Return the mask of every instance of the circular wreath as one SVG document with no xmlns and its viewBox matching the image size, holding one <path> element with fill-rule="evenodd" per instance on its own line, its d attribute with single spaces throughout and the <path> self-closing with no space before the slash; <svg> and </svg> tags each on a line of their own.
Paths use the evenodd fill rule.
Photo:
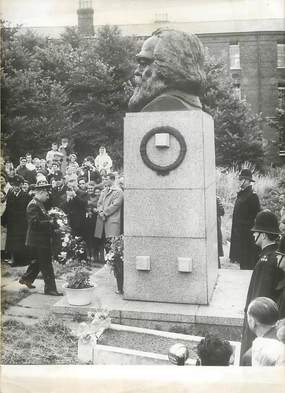
<svg viewBox="0 0 285 393">
<path fill-rule="evenodd" d="M 179 166 L 183 161 L 186 154 L 187 149 L 185 139 L 179 131 L 172 127 L 166 126 L 154 128 L 148 132 L 143 138 L 140 145 L 140 152 L 142 159 L 146 166 L 155 171 L 160 175 L 164 176 L 169 174 L 169 172 L 173 170 Z M 147 150 L 146 146 L 151 137 L 156 134 L 160 134 L 162 133 L 167 133 L 175 137 L 179 143 L 180 147 L 180 151 L 178 156 L 176 160 L 172 163 L 168 165 L 164 166 L 158 165 L 152 162 L 149 158 L 147 154 Z"/>
</svg>

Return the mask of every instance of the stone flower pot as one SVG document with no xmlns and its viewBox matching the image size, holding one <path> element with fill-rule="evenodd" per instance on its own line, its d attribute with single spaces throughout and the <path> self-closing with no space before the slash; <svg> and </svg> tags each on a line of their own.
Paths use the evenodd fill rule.
<svg viewBox="0 0 285 393">
<path fill-rule="evenodd" d="M 67 284 L 63 284 L 63 288 L 66 294 L 68 303 L 71 305 L 81 306 L 90 304 L 92 301 L 93 296 L 96 286 L 94 283 L 92 287 L 80 289 L 69 288 L 68 289 Z"/>
</svg>

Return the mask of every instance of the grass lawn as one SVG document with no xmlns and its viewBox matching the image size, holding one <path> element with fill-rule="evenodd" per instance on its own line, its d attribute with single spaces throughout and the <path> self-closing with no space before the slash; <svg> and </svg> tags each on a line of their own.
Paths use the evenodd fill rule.
<svg viewBox="0 0 285 393">
<path fill-rule="evenodd" d="M 2 325 L 2 329 L 1 364 L 8 365 L 37 365 L 78 364 L 77 353 L 77 338 L 67 326 L 63 322 L 59 321 L 52 316 L 47 316 L 33 325 L 26 325 L 22 322 L 12 319 L 5 321 Z"/>
</svg>

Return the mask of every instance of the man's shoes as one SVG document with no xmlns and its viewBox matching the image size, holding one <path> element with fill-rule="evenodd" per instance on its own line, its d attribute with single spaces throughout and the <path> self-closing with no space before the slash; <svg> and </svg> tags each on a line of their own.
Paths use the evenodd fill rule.
<svg viewBox="0 0 285 393">
<path fill-rule="evenodd" d="M 30 289 L 33 289 L 37 287 L 33 285 L 32 284 L 32 283 L 28 281 L 24 280 L 26 279 L 21 278 L 19 281 L 20 284 L 25 285 Z"/>
<path fill-rule="evenodd" d="M 55 290 L 45 290 L 44 293 L 45 295 L 56 296 L 63 296 L 63 293 L 61 293 Z"/>
</svg>

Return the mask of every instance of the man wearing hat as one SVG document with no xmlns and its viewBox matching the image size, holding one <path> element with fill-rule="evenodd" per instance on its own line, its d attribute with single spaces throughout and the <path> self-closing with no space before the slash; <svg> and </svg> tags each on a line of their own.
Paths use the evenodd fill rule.
<svg viewBox="0 0 285 393">
<path fill-rule="evenodd" d="M 1 220 L 3 225 L 7 228 L 6 249 L 11 254 L 12 266 L 21 266 L 29 264 L 29 258 L 28 251 L 25 245 L 26 232 L 27 228 L 26 211 L 27 206 L 31 199 L 31 197 L 20 188 L 26 180 L 21 175 L 15 175 L 10 181 L 12 188 L 7 192 L 6 208 Z"/>
<path fill-rule="evenodd" d="M 243 169 L 239 175 L 240 187 L 234 207 L 232 220 L 231 243 L 230 252 L 229 256 L 231 261 L 239 263 L 242 270 L 254 268 L 257 258 L 257 249 L 254 243 L 253 235 L 250 230 L 253 225 L 255 217 L 260 210 L 260 203 L 257 194 L 253 191 L 251 183 L 254 182 L 251 171 L 248 169 Z"/>
<path fill-rule="evenodd" d="M 279 309 L 279 319 L 281 319 L 285 318 L 285 235 L 283 235 L 280 240 L 276 253 L 277 264 L 278 268 L 282 271 L 282 278 L 277 285 L 276 289 L 278 293 L 277 302 Z"/>
<path fill-rule="evenodd" d="M 19 281 L 21 284 L 25 285 L 29 288 L 35 288 L 32 284 L 37 277 L 39 272 L 41 271 L 44 279 L 44 291 L 45 295 L 58 296 L 63 295 L 57 291 L 52 263 L 51 241 L 53 228 L 57 227 L 48 215 L 44 205 L 49 198 L 49 194 L 50 184 L 37 185 L 34 188 L 34 197 L 27 207 L 27 216 L 28 226 L 26 238 L 26 244 L 30 249 L 32 254 L 35 259 L 29 266 L 27 270 Z"/>
<path fill-rule="evenodd" d="M 268 297 L 276 302 L 278 294 L 276 288 L 282 277 L 280 269 L 277 266 L 276 252 L 277 246 L 277 242 L 280 232 L 279 230 L 277 217 L 269 210 L 263 210 L 257 214 L 253 228 L 251 229 L 256 244 L 261 250 L 258 260 L 252 274 L 248 291 L 245 309 L 245 315 L 241 347 L 241 357 L 250 348 L 255 337 L 249 328 L 246 316 L 249 304 L 257 297 Z"/>
</svg>

